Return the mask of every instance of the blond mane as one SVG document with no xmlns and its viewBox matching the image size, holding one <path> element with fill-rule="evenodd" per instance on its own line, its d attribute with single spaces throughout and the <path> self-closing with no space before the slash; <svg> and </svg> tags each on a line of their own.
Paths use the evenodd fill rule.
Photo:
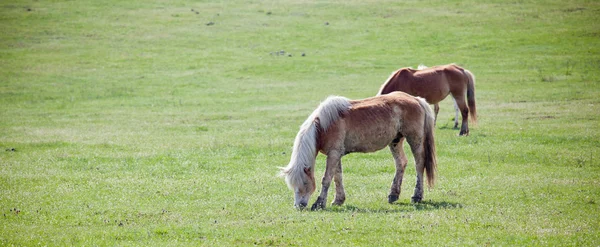
<svg viewBox="0 0 600 247">
<path fill-rule="evenodd" d="M 305 121 L 301 126 L 299 131 L 295 139 L 290 162 L 287 166 L 281 169 L 280 176 L 285 176 L 287 185 L 291 189 L 295 186 L 301 185 L 303 181 L 302 177 L 304 173 L 304 168 L 312 168 L 315 162 L 315 158 L 317 154 L 317 125 L 316 121 L 318 118 L 318 124 L 324 132 L 345 112 L 351 107 L 349 99 L 339 96 L 330 96 L 325 100 L 319 106 Z"/>
</svg>

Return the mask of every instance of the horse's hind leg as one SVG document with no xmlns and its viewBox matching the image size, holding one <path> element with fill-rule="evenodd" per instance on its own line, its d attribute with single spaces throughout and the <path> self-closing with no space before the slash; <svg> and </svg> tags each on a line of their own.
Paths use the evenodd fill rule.
<svg viewBox="0 0 600 247">
<path fill-rule="evenodd" d="M 410 146 L 415 160 L 415 164 L 417 176 L 417 180 L 413 195 L 411 199 L 413 203 L 417 203 L 422 201 L 423 197 L 423 187 L 425 164 L 424 155 L 423 138 L 408 138 L 407 140 Z"/>
<path fill-rule="evenodd" d="M 326 169 L 322 179 L 322 185 L 321 192 L 319 196 L 313 205 L 312 204 L 311 210 L 324 209 L 326 204 L 328 190 L 331 183 L 333 177 L 336 171 L 337 166 L 340 161 L 341 155 L 334 151 L 328 154 L 326 162 Z"/>
<path fill-rule="evenodd" d="M 401 186 L 405 169 L 408 161 L 404 152 L 403 147 L 403 143 L 405 138 L 399 138 L 398 142 L 395 139 L 389 147 L 394 159 L 396 167 L 396 171 L 395 176 L 391 185 L 390 193 L 388 197 L 388 202 L 392 203 L 398 200 L 401 190 Z"/>
<path fill-rule="evenodd" d="M 342 205 L 345 201 L 345 191 L 343 186 L 342 175 L 342 168 L 341 159 L 338 163 L 335 173 L 334 178 L 335 185 L 336 191 L 335 197 L 333 202 L 332 205 Z"/>
<path fill-rule="evenodd" d="M 468 120 L 468 116 L 469 110 L 464 98 L 464 96 L 460 96 L 462 97 L 455 97 L 456 103 L 461 112 L 462 120 L 461 129 L 459 135 L 468 135 L 469 133 Z"/>
</svg>

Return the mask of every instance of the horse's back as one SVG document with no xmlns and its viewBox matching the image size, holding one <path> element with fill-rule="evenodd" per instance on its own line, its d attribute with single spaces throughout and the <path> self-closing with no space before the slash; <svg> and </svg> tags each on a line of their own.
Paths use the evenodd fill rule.
<svg viewBox="0 0 600 247">
<path fill-rule="evenodd" d="M 385 94 L 397 91 L 402 91 L 414 96 L 424 97 L 429 104 L 436 104 L 444 99 L 452 91 L 462 91 L 464 87 L 465 81 L 464 69 L 457 65 L 453 64 L 447 65 L 441 65 L 423 69 L 417 70 L 410 68 L 403 68 L 396 71 L 381 88 L 380 94 Z"/>
<path fill-rule="evenodd" d="M 455 64 L 451 64 L 447 65 L 441 66 L 440 71 L 443 71 L 444 75 L 445 76 L 447 81 L 451 88 L 455 86 L 460 86 L 461 88 L 466 85 L 466 81 L 468 80 L 467 76 L 464 71 L 465 71 L 465 69 Z M 453 85 L 453 84 L 457 84 L 458 85 Z"/>
<path fill-rule="evenodd" d="M 450 64 L 446 65 L 441 65 L 415 71 L 407 70 L 406 71 L 411 73 L 414 78 L 413 81 L 419 81 L 422 83 L 426 83 L 432 86 L 436 83 L 447 84 L 448 81 L 457 80 L 462 80 L 464 77 L 463 68 L 455 64 Z M 403 76 L 408 76 L 409 74 L 405 72 Z"/>
<path fill-rule="evenodd" d="M 423 70 L 418 70 L 414 71 L 409 69 L 401 70 L 396 79 L 397 91 L 405 92 L 411 95 L 422 97 L 426 99 L 429 103 L 434 104 L 444 99 L 448 94 L 450 90 L 447 80 L 445 70 L 437 67 L 433 67 Z"/>
<path fill-rule="evenodd" d="M 408 125 L 412 126 L 411 121 L 418 121 L 422 118 L 423 112 L 417 99 L 414 97 L 402 92 L 395 92 L 390 94 L 359 100 L 351 101 L 352 106 L 343 119 L 344 133 L 344 144 L 346 152 L 372 152 L 384 148 L 394 140 L 403 129 L 408 129 Z"/>
</svg>

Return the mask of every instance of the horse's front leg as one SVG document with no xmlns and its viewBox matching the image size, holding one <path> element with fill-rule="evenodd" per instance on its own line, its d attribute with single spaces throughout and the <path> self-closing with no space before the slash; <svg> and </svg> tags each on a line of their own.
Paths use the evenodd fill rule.
<svg viewBox="0 0 600 247">
<path fill-rule="evenodd" d="M 336 190 L 336 192 L 334 200 L 332 204 L 333 205 L 342 205 L 345 201 L 345 191 L 343 186 L 342 175 L 342 169 L 341 158 L 336 168 L 336 173 L 335 171 L 334 179 Z"/>
<path fill-rule="evenodd" d="M 332 178 L 336 171 L 337 166 L 340 161 L 341 156 L 335 152 L 330 152 L 327 157 L 326 165 L 326 169 L 322 179 L 322 185 L 321 192 L 315 203 L 312 205 L 311 210 L 324 209 L 326 204 L 328 190 L 332 180 Z"/>
<path fill-rule="evenodd" d="M 400 138 L 398 142 L 393 142 L 389 147 L 394 159 L 396 167 L 396 171 L 395 176 L 393 180 L 388 198 L 388 203 L 392 203 L 398 200 L 401 190 L 401 186 L 406 165 L 407 165 L 407 159 L 403 149 L 404 138 Z"/>
<path fill-rule="evenodd" d="M 458 125 L 459 109 L 456 101 L 457 100 L 453 98 L 454 107 L 455 111 L 454 125 L 454 129 L 458 129 Z"/>
</svg>

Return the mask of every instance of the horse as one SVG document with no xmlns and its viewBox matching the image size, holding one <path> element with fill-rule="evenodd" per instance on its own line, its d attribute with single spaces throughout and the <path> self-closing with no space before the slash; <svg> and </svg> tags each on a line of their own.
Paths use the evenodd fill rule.
<svg viewBox="0 0 600 247">
<path fill-rule="evenodd" d="M 392 203 L 398 200 L 400 195 L 402 179 L 408 161 L 403 149 L 404 139 L 408 142 L 414 157 L 417 174 L 417 181 L 412 198 L 412 202 L 417 203 L 422 201 L 423 195 L 423 174 L 426 173 L 428 186 L 432 187 L 435 179 L 436 159 L 434 137 L 434 119 L 432 111 L 429 105 L 424 99 L 401 92 L 394 92 L 389 94 L 358 100 L 352 100 L 339 96 L 331 96 L 321 103 L 303 123 L 295 138 L 290 161 L 286 167 L 280 168 L 280 176 L 284 177 L 288 186 L 294 193 L 295 198 L 294 206 L 299 209 L 304 209 L 316 188 L 314 174 L 316 158 L 319 152 L 326 155 L 326 168 L 321 183 L 322 187 L 320 195 L 312 206 L 311 210 L 324 209 L 327 201 L 327 193 L 333 177 L 336 187 L 335 197 L 332 205 L 342 205 L 346 198 L 342 178 L 342 169 L 341 158 L 348 154 L 356 152 L 366 153 L 380 150 L 388 146 L 395 161 L 396 170 L 388 197 L 388 202 Z"/>
<path fill-rule="evenodd" d="M 454 64 L 430 67 L 420 66 L 420 69 L 404 68 L 399 69 L 392 73 L 381 87 L 377 95 L 381 95 L 397 91 L 405 92 L 411 95 L 422 97 L 431 104 L 434 104 L 435 116 L 435 121 L 437 121 L 437 116 L 439 111 L 439 107 L 438 103 L 451 94 L 455 101 L 455 108 L 460 109 L 462 118 L 462 122 L 459 135 L 469 135 L 468 118 L 470 113 L 472 122 L 476 123 L 477 119 L 476 115 L 475 94 L 475 77 L 470 71 Z M 457 113 L 456 115 L 454 128 L 458 127 Z M 466 92 L 468 105 L 465 101 L 465 94 Z"/>
</svg>

